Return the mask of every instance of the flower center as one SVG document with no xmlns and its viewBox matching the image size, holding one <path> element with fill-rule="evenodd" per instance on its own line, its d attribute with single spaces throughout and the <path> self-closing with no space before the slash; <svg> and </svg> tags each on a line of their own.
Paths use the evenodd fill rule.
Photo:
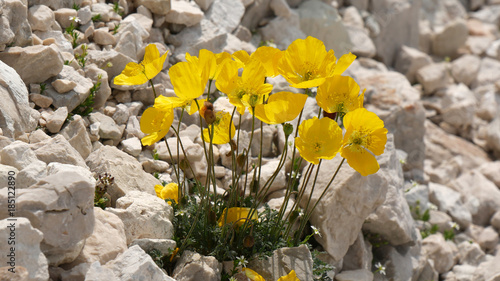
<svg viewBox="0 0 500 281">
<path fill-rule="evenodd" d="M 314 146 L 314 150 L 315 152 L 319 152 L 321 149 L 321 144 L 319 143 L 315 143 Z"/>
</svg>

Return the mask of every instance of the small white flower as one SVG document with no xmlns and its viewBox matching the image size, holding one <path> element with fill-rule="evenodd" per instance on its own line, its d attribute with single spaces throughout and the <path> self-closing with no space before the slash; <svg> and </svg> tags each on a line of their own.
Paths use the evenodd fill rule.
<svg viewBox="0 0 500 281">
<path fill-rule="evenodd" d="M 70 15 L 69 20 L 76 23 L 78 23 L 82 21 L 76 16 L 71 16 Z"/>
<path fill-rule="evenodd" d="M 322 237 L 321 233 L 319 231 L 315 226 L 311 226 L 312 229 L 314 234 L 316 235 L 320 235 L 318 236 Z"/>
<path fill-rule="evenodd" d="M 236 277 L 230 277 L 229 281 L 236 281 L 238 280 L 234 278 Z"/>
<path fill-rule="evenodd" d="M 239 256 L 241 257 L 237 257 L 238 266 L 247 267 L 245 266 L 249 263 L 248 262 L 245 258 L 244 256 Z"/>
<path fill-rule="evenodd" d="M 457 223 L 452 221 L 453 222 L 449 222 L 450 227 L 458 231 L 459 229 L 460 231 L 460 227 Z"/>
<path fill-rule="evenodd" d="M 435 205 L 429 202 L 427 205 L 428 209 L 433 210 L 438 210 L 438 207 Z"/>
<path fill-rule="evenodd" d="M 378 262 L 375 264 L 376 270 L 375 272 L 378 272 L 383 275 L 386 275 L 386 271 L 385 273 L 386 267 L 384 266 L 379 262 Z"/>
</svg>

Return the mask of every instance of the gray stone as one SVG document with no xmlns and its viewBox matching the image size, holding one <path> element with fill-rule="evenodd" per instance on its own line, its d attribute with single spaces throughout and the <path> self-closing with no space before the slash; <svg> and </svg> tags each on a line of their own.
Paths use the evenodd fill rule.
<svg viewBox="0 0 500 281">
<path fill-rule="evenodd" d="M 271 0 L 262 0 L 260 1 L 246 0 L 242 2 L 246 8 L 242 19 L 241 20 L 241 24 L 250 30 L 255 30 L 259 25 L 261 21 L 267 17 L 273 16 L 273 13 L 271 9 L 270 4 Z"/>
<path fill-rule="evenodd" d="M 0 160 L 2 164 L 15 167 L 17 170 L 21 170 L 27 166 L 31 163 L 38 160 L 36 154 L 32 151 L 27 143 L 20 141 L 15 141 L 4 147 L 0 152 Z"/>
<path fill-rule="evenodd" d="M 8 266 L 11 258 L 6 255 L 15 254 L 14 261 L 15 266 L 10 268 L 15 268 L 16 273 L 8 272 L 1 273 L 3 277 L 9 276 L 10 277 L 4 280 L 21 280 L 44 281 L 49 279 L 48 264 L 46 258 L 40 249 L 40 243 L 43 239 L 43 233 L 35 228 L 33 228 L 28 219 L 21 217 L 15 217 L 11 218 L 0 220 L 0 233 L 1 237 L 14 237 L 14 240 L 7 240 L 15 242 L 15 244 L 8 244 L 7 241 L 0 246 L 0 248 L 5 254 L 1 256 L 0 261 L 4 266 Z M 21 268 L 23 268 L 27 271 L 26 278 L 21 278 L 22 271 Z M 11 252 L 11 248 L 15 248 L 15 252 Z M 15 235 L 11 236 L 13 232 Z"/>
<path fill-rule="evenodd" d="M 28 6 L 26 1 L 18 0 L 11 0 L 7 1 L 2 1 L 2 6 L 0 18 L 1 20 L 2 29 L 6 29 L 6 38 L 0 42 L 0 47 L 2 51 L 5 47 L 5 45 L 11 44 L 22 47 L 32 45 L 33 38 L 32 37 L 32 30 L 29 23 L 28 18 Z M 3 47 L 1 45 L 5 44 Z"/>
<path fill-rule="evenodd" d="M 297 10 L 300 16 L 300 29 L 308 36 L 312 36 L 323 41 L 327 50 L 333 49 L 337 57 L 339 57 L 344 54 L 348 53 L 352 46 L 347 29 L 342 22 L 341 18 L 336 9 L 322 1 L 314 0 L 312 1 L 307 1 L 302 3 Z"/>
<path fill-rule="evenodd" d="M 35 160 L 37 161 L 32 162 L 17 173 L 16 188 L 22 189 L 28 188 L 38 182 L 42 178 L 46 176 L 46 172 L 47 164 L 39 160 Z"/>
<path fill-rule="evenodd" d="M 480 68 L 477 75 L 470 85 L 471 89 L 487 84 L 494 83 L 500 79 L 500 63 L 498 60 L 486 57 L 481 60 Z"/>
<path fill-rule="evenodd" d="M 497 114 L 496 118 L 490 123 L 488 124 L 487 129 L 486 139 L 487 145 L 488 148 L 493 151 L 494 155 L 498 157 L 500 156 L 500 115 Z"/>
<path fill-rule="evenodd" d="M 349 27 L 347 31 L 349 38 L 352 43 L 352 47 L 351 52 L 355 55 L 359 57 L 366 57 L 371 58 L 376 55 L 376 49 L 374 43 L 363 28 Z"/>
<path fill-rule="evenodd" d="M 135 157 L 139 156 L 142 150 L 142 148 L 141 141 L 137 138 L 135 137 L 124 140 L 121 141 L 121 142 L 123 150 L 129 154 Z"/>
<path fill-rule="evenodd" d="M 108 79 L 108 75 L 106 71 L 97 67 L 95 64 L 92 64 L 85 67 L 85 73 L 86 77 L 91 79 L 93 84 L 98 84 L 96 83 L 101 82 L 99 89 L 95 94 L 93 108 L 96 109 L 103 107 L 106 101 L 111 94 L 111 89 L 109 85 Z"/>
<path fill-rule="evenodd" d="M 171 7 L 171 0 L 134 0 L 134 6 L 137 7 L 142 5 L 149 9 L 150 11 L 154 11 L 155 14 L 165 15 L 170 11 Z"/>
<path fill-rule="evenodd" d="M 29 100 L 33 102 L 37 106 L 41 107 L 42 108 L 48 108 L 53 103 L 53 99 L 49 97 L 43 95 L 37 94 L 30 94 L 29 96 Z"/>
<path fill-rule="evenodd" d="M 452 268 L 454 264 L 453 251 L 444 239 L 441 233 L 438 233 L 427 236 L 422 242 L 422 250 L 425 256 L 430 259 L 434 260 L 434 266 L 437 272 L 441 274 L 447 272 Z"/>
<path fill-rule="evenodd" d="M 449 214 L 461 227 L 465 229 L 470 225 L 472 221 L 472 217 L 470 211 L 466 208 L 464 203 L 459 193 L 448 187 L 440 184 L 434 183 L 429 183 L 429 197 L 430 201 L 438 207 L 438 209 Z"/>
<path fill-rule="evenodd" d="M 372 266 L 373 255 L 372 250 L 372 246 L 369 241 L 365 240 L 362 232 L 360 232 L 355 242 L 350 246 L 348 251 L 343 258 L 343 262 L 342 269 L 343 271 L 361 269 L 367 270 L 371 270 Z"/>
<path fill-rule="evenodd" d="M 93 34 L 93 38 L 95 43 L 101 45 L 114 45 L 116 42 L 116 38 L 109 32 L 109 28 L 107 27 L 102 27 L 104 28 L 99 28 L 95 30 Z"/>
<path fill-rule="evenodd" d="M 29 132 L 35 130 L 39 116 L 38 112 L 32 109 L 29 105 L 28 96 L 28 92 L 25 85 L 16 71 L 1 61 L 0 62 L 0 97 L 2 101 L 0 105 L 0 128 L 2 131 L 2 135 L 12 139 Z"/>
<path fill-rule="evenodd" d="M 485 261 L 485 254 L 481 249 L 480 245 L 476 243 L 471 243 L 468 241 L 464 241 L 458 244 L 459 256 L 459 263 L 462 264 L 466 264 L 474 266 L 476 266 Z"/>
<path fill-rule="evenodd" d="M 176 247 L 176 243 L 174 240 L 168 239 L 154 239 L 144 238 L 142 239 L 137 239 L 133 240 L 130 246 L 138 245 L 139 246 L 146 252 L 148 252 L 154 249 L 155 249 L 161 252 L 165 256 L 172 253 L 172 252 Z"/>
<path fill-rule="evenodd" d="M 8 186 L 8 182 L 12 180 L 9 180 L 9 176 L 14 176 L 18 174 L 19 172 L 19 170 L 13 166 L 0 164 L 0 188 L 3 188 Z"/>
<path fill-rule="evenodd" d="M 207 11 L 214 1 L 215 0 L 195 0 L 195 2 L 203 11 Z"/>
<path fill-rule="evenodd" d="M 221 0 L 215 0 L 208 11 L 206 12 L 205 17 L 209 20 L 220 29 L 227 33 L 232 33 L 240 23 L 245 12 L 245 8 L 241 1 Z"/>
<path fill-rule="evenodd" d="M 74 89 L 76 87 L 77 83 L 66 79 L 56 79 L 56 80 L 51 83 L 51 84 L 56 91 L 61 94 L 62 94 Z"/>
<path fill-rule="evenodd" d="M 374 276 L 374 275 L 370 270 L 366 269 L 359 269 L 355 270 L 349 270 L 343 271 L 335 276 L 335 280 L 342 281 L 366 280 L 373 280 Z"/>
<path fill-rule="evenodd" d="M 15 69 L 21 78 L 26 84 L 41 83 L 50 78 L 60 73 L 63 67 L 64 61 L 55 46 L 44 46 L 38 45 L 36 46 L 31 46 L 22 48 L 20 47 L 12 47 L 0 53 L 0 60 Z"/>
<path fill-rule="evenodd" d="M 95 181 L 91 181 L 75 171 L 59 173 L 45 177 L 29 189 L 21 189 L 16 192 L 16 215 L 28 218 L 33 226 L 44 234 L 41 249 L 47 258 L 50 265 L 55 266 L 73 261 L 79 254 L 84 244 L 86 238 L 92 234 L 94 226 L 94 215 L 93 204 Z M 3 205 L 0 215 L 3 219 L 8 217 L 7 206 Z M 6 204 L 8 200 L 2 200 L 1 204 Z M 5 191 L 0 194 L 7 194 Z"/>
<path fill-rule="evenodd" d="M 154 188 L 155 185 L 160 184 L 160 182 L 150 174 L 144 172 L 140 163 L 133 157 L 124 152 L 123 152 L 112 146 L 102 146 L 102 147 L 92 152 L 86 160 L 91 171 L 98 174 L 107 172 L 115 178 L 114 184 L 108 187 L 108 192 L 112 199 L 112 205 L 119 198 L 135 190 L 143 191 L 152 195 L 156 195 Z"/>
<path fill-rule="evenodd" d="M 115 50 L 121 53 L 135 61 L 139 61 L 140 59 L 139 54 L 144 47 L 143 40 L 151 35 L 140 24 L 135 21 L 132 21 L 120 28 L 120 30 L 117 35 L 117 42 L 115 48 Z"/>
<path fill-rule="evenodd" d="M 61 9 L 57 9 L 54 13 L 56 21 L 58 22 L 63 29 L 67 28 L 71 25 L 72 21 L 75 26 L 79 26 L 77 25 L 79 24 L 74 22 L 70 19 L 77 16 L 77 10 L 70 8 L 59 8 Z"/>
<path fill-rule="evenodd" d="M 174 230 L 171 221 L 173 218 L 173 210 L 164 200 L 154 195 L 138 191 L 133 191 L 116 200 L 116 208 L 107 208 L 106 210 L 118 216 L 124 223 L 127 242 L 129 244 L 136 239 L 148 238 L 161 239 L 168 239 L 172 238 Z"/>
<path fill-rule="evenodd" d="M 105 51 L 107 50 L 100 51 L 98 50 L 88 50 L 87 61 L 88 64 L 93 64 L 97 65 L 97 67 L 106 71 L 108 75 L 108 79 L 111 78 L 111 79 L 120 74 L 125 67 L 127 63 L 133 61 L 133 59 L 125 55 L 114 50 Z"/>
<path fill-rule="evenodd" d="M 277 17 L 273 19 L 264 27 L 260 29 L 263 41 L 269 41 L 274 42 L 279 49 L 283 50 L 287 48 L 294 40 L 299 39 L 306 39 L 306 34 L 300 29 L 300 20 L 299 16 L 297 12 L 293 11 L 289 17 Z"/>
</svg>

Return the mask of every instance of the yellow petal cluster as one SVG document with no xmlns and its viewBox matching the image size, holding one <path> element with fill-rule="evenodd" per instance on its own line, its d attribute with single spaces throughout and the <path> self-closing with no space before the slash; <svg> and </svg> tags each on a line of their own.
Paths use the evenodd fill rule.
<svg viewBox="0 0 500 281">
<path fill-rule="evenodd" d="M 172 109 L 160 109 L 153 107 L 149 107 L 151 108 L 146 109 L 142 115 L 140 121 L 140 125 L 141 131 L 147 135 L 141 139 L 142 144 L 146 146 L 151 145 L 162 139 L 168 132 L 173 122 L 174 114 Z"/>
<path fill-rule="evenodd" d="M 384 122 L 375 114 L 363 108 L 360 108 L 346 114 L 343 119 L 346 130 L 341 150 L 341 156 L 345 158 L 350 166 L 364 176 L 372 174 L 379 170 L 379 165 L 374 155 L 381 155 L 384 151 L 387 140 L 387 130 L 384 126 Z"/>
<path fill-rule="evenodd" d="M 317 117 L 312 117 L 314 118 L 303 121 L 298 128 L 299 136 L 295 138 L 295 144 L 301 156 L 307 161 L 313 164 L 318 164 L 320 159 L 324 159 L 328 160 L 333 158 L 339 151 L 342 144 L 342 130 L 334 120 L 327 118 L 318 119 Z"/>
<path fill-rule="evenodd" d="M 155 185 L 155 191 L 157 196 L 162 199 L 171 199 L 178 203 L 178 185 L 175 183 L 170 183 L 165 186 L 161 185 Z"/>
<path fill-rule="evenodd" d="M 324 83 L 318 87 L 316 99 L 319 106 L 325 111 L 329 113 L 340 113 L 343 115 L 358 108 L 363 108 L 364 91 L 359 95 L 360 88 L 353 78 L 346 76 L 335 75 L 326 79 Z"/>
<path fill-rule="evenodd" d="M 232 223 L 240 227 L 243 225 L 246 219 L 251 211 L 251 208 L 241 207 L 232 207 L 228 209 L 224 209 L 223 213 L 219 219 L 218 218 L 218 223 L 219 227 L 221 227 L 225 224 L 230 223 Z M 258 216 L 256 211 L 254 211 L 252 215 L 251 220 L 258 220 Z M 226 214 L 227 212 L 227 216 L 226 218 Z"/>
<path fill-rule="evenodd" d="M 154 78 L 162 69 L 165 61 L 167 57 L 168 51 L 160 57 L 159 52 L 155 44 L 149 44 L 146 48 L 144 58 L 141 63 L 129 62 L 126 66 L 122 73 L 114 78 L 114 83 L 117 85 L 140 85 L 145 83 Z"/>
<path fill-rule="evenodd" d="M 280 74 L 290 83 L 292 87 L 301 88 L 310 88 L 318 86 L 324 83 L 326 78 L 335 75 L 341 75 L 354 60 L 356 56 L 350 53 L 342 56 L 337 62 L 333 49 L 327 52 L 322 41 L 310 36 L 305 39 L 298 39 L 291 43 L 279 61 L 277 67 Z"/>
<path fill-rule="evenodd" d="M 265 281 L 265 279 L 259 274 L 253 270 L 245 267 L 246 268 L 242 268 L 242 270 L 245 274 L 248 279 L 252 281 Z M 277 281 L 300 281 L 299 277 L 298 279 L 294 270 L 291 270 L 289 274 L 285 275 L 280 277 Z"/>
<path fill-rule="evenodd" d="M 256 105 L 254 114 L 256 118 L 267 124 L 279 124 L 291 121 L 295 119 L 299 114 L 303 108 L 307 99 L 307 95 L 303 94 L 297 94 L 289 92 L 278 92 L 270 96 L 266 104 L 260 104 Z"/>
<path fill-rule="evenodd" d="M 233 122 L 231 122 L 231 114 L 224 112 L 216 112 L 216 119 L 214 123 L 214 130 L 212 143 L 217 144 L 225 144 L 229 142 L 234 137 L 236 130 Z M 209 129 L 207 128 L 203 130 L 203 136 L 202 134 L 203 139 L 206 143 L 210 143 L 210 136 Z"/>
</svg>

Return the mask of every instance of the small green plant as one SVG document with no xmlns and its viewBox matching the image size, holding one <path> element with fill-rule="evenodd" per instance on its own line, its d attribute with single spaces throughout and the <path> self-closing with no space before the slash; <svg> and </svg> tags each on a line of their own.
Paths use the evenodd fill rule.
<svg viewBox="0 0 500 281">
<path fill-rule="evenodd" d="M 313 270 L 314 280 L 317 281 L 329 281 L 333 279 L 327 275 L 330 271 L 334 270 L 335 267 L 325 262 L 319 258 L 320 254 L 322 254 L 323 253 L 317 250 L 312 250 L 311 253 L 313 260 Z"/>
<path fill-rule="evenodd" d="M 157 150 L 155 149 L 154 148 L 153 153 L 152 155 L 154 160 L 159 160 L 159 155 Z"/>
<path fill-rule="evenodd" d="M 102 173 L 104 174 L 99 174 L 97 178 L 96 179 L 96 184 L 94 201 L 94 205 L 95 207 L 99 207 L 104 210 L 109 200 L 105 195 L 107 191 L 108 187 L 114 183 L 114 177 L 107 173 Z"/>
<path fill-rule="evenodd" d="M 68 18 L 71 21 L 70 26 L 65 29 L 65 32 L 71 37 L 72 47 L 75 48 L 76 48 L 77 44 L 77 41 L 79 37 L 79 34 L 77 30 L 76 31 L 77 25 L 78 22 L 79 24 L 80 20 L 79 18 L 75 16 L 72 16 Z"/>
<path fill-rule="evenodd" d="M 46 83 L 40 83 L 40 94 L 42 95 L 46 90 Z"/>
<path fill-rule="evenodd" d="M 118 30 L 120 26 L 120 23 L 117 23 L 114 27 L 112 31 L 113 36 L 114 35 L 118 33 Z"/>
<path fill-rule="evenodd" d="M 146 252 L 151 257 L 158 267 L 163 268 L 164 266 L 164 261 L 166 258 L 163 254 L 162 256 L 162 252 L 157 249 L 153 249 Z"/>
<path fill-rule="evenodd" d="M 123 11 L 122 13 L 121 8 L 118 1 L 116 2 L 114 2 L 113 5 L 113 11 L 117 14 L 121 16 L 123 16 Z"/>
<path fill-rule="evenodd" d="M 75 3 L 72 5 L 72 8 L 77 11 L 80 9 L 80 5 L 79 5 Z"/>
<path fill-rule="evenodd" d="M 390 243 L 382 237 L 381 236 L 381 235 L 377 233 L 363 232 L 365 239 L 369 241 L 372 246 L 373 251 L 374 250 L 384 245 L 388 245 Z"/>
<path fill-rule="evenodd" d="M 71 120 L 73 116 L 77 114 L 81 116 L 86 116 L 90 114 L 93 110 L 93 106 L 96 93 L 97 92 L 99 91 L 101 84 L 101 77 L 99 74 L 97 81 L 90 90 L 89 96 L 68 115 L 68 119 Z"/>
<path fill-rule="evenodd" d="M 94 22 L 101 21 L 102 19 L 102 18 L 101 14 L 97 14 L 93 16 L 92 16 L 91 20 Z"/>
<path fill-rule="evenodd" d="M 81 47 L 82 52 L 81 54 L 75 53 L 75 59 L 76 59 L 78 64 L 83 68 L 85 68 L 86 65 L 88 52 L 87 53 L 88 48 L 86 44 L 82 44 Z"/>
</svg>

